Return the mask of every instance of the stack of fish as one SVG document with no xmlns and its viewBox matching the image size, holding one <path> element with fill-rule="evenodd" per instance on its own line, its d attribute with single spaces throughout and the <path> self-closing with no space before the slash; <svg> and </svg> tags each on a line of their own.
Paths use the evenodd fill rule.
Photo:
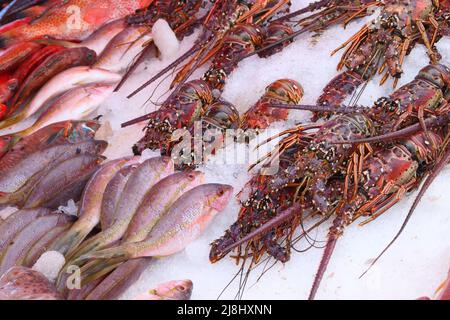
<svg viewBox="0 0 450 320">
<path fill-rule="evenodd" d="M 27 178 L 17 173 L 3 176 L 4 186 L 22 187 L 9 198 L 18 200 L 23 208 L 1 222 L 0 273 L 6 282 L 14 272 L 8 270 L 15 266 L 32 267 L 45 251 L 58 251 L 66 257 L 66 264 L 61 271 L 57 283 L 57 288 L 61 297 L 72 299 L 116 299 L 139 278 L 140 274 L 153 262 L 153 258 L 169 256 L 182 250 L 200 235 L 215 215 L 227 206 L 233 190 L 230 186 L 218 184 L 204 184 L 204 174 L 200 172 L 175 172 L 172 159 L 163 157 L 151 158 L 140 163 L 138 157 L 128 157 L 110 161 L 98 167 L 100 156 L 89 153 L 88 145 L 96 148 L 103 147 L 107 144 L 90 139 L 79 142 L 54 143 L 42 150 L 35 151 L 16 163 L 17 168 L 29 168 Z M 79 203 L 77 218 L 71 217 L 52 209 L 76 197 L 80 185 L 84 186 Z M 67 286 L 73 267 L 80 267 L 80 288 Z M 42 154 L 52 154 L 52 160 L 48 162 Z M 74 165 L 80 163 L 83 169 L 77 169 Z M 32 147 L 25 144 L 25 151 Z"/>
<path fill-rule="evenodd" d="M 64 299 L 54 286 L 44 275 L 37 271 L 23 267 L 13 267 L 0 280 L 0 300 L 10 299 L 19 300 L 60 300 Z M 179 281 L 171 281 L 157 286 L 156 288 L 143 293 L 135 298 L 137 300 L 189 300 L 192 294 L 193 284 L 190 280 L 181 280 Z"/>
<path fill-rule="evenodd" d="M 232 194 L 231 186 L 216 184 L 205 184 L 202 172 L 175 172 L 171 158 L 154 158 L 143 161 L 138 157 L 128 157 L 106 162 L 102 155 L 108 143 L 94 138 L 100 126 L 99 120 L 91 120 L 91 115 L 113 91 L 131 65 L 152 40 L 151 28 L 158 17 L 170 12 L 179 2 L 163 1 L 110 1 L 70 0 L 65 1 L 11 1 L 0 13 L 0 46 L 5 49 L 0 52 L 0 129 L 8 128 L 26 120 L 25 129 L 0 137 L 0 204 L 20 209 L 0 222 L 0 299 L 117 299 L 157 257 L 163 257 L 179 252 L 199 236 L 214 216 L 225 208 Z M 137 299 L 189 299 L 192 289 L 191 281 L 169 282 L 141 295 Z M 66 257 L 66 264 L 59 275 L 57 283 L 53 283 L 38 271 L 30 269 L 46 251 L 57 251 Z M 81 286 L 71 290 L 66 285 L 68 267 L 81 267 Z M 79 204 L 77 217 L 66 216 L 60 209 L 71 200 Z M 138 9 L 147 8 L 151 3 L 156 13 L 140 22 L 133 21 L 140 15 Z M 79 21 L 72 21 L 73 15 L 70 10 L 75 6 L 80 9 Z M 78 28 L 69 26 L 70 22 L 82 24 Z M 183 30 L 187 32 L 190 23 L 183 23 Z M 176 21 L 170 25 L 176 26 L 182 22 Z"/>
</svg>

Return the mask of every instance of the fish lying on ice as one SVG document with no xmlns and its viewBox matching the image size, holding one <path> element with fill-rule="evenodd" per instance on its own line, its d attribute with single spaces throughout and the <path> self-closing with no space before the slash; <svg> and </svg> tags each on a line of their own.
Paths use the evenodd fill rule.
<svg viewBox="0 0 450 320">
<path fill-rule="evenodd" d="M 10 126 L 18 122 L 31 116 L 40 110 L 54 98 L 69 90 L 79 87 L 95 83 L 96 84 L 114 84 L 120 81 L 121 77 L 119 74 L 107 71 L 102 69 L 92 68 L 88 66 L 80 66 L 78 67 L 70 68 L 58 74 L 46 83 L 33 98 L 30 103 L 25 106 L 20 112 L 5 120 L 0 123 L 0 129 Z"/>
<path fill-rule="evenodd" d="M 111 21 L 123 18 L 141 8 L 148 6 L 153 0 L 67 0 L 62 4 L 49 9 L 42 16 L 35 20 L 30 24 L 20 25 L 0 35 L 0 47 L 6 47 L 13 43 L 20 41 L 29 41 L 49 37 L 61 40 L 70 40 L 81 41 L 85 39 L 101 26 Z"/>
<path fill-rule="evenodd" d="M 108 144 L 104 141 L 89 140 L 74 144 L 66 144 L 53 146 L 36 152 L 23 159 L 11 167 L 7 168 L 1 168 L 2 174 L 0 178 L 0 203 L 9 204 L 21 204 L 25 201 L 37 182 L 56 165 L 79 154 L 101 154 L 106 148 Z"/>
<path fill-rule="evenodd" d="M 82 121 L 73 121 L 69 120 L 55 123 L 41 129 L 32 134 L 24 137 L 9 135 L 0 137 L 0 171 L 13 166 L 21 160 L 34 152 L 41 150 L 54 145 L 69 143 L 76 143 L 88 140 L 93 138 L 100 126 L 99 122 L 94 120 Z"/>
<path fill-rule="evenodd" d="M 78 215 L 78 219 L 74 224 L 70 230 L 57 240 L 55 244 L 52 246 L 52 250 L 65 254 L 72 249 L 77 247 L 92 230 L 96 227 L 100 220 L 102 201 L 107 186 L 109 182 L 120 169 L 126 165 L 133 164 L 133 162 L 137 162 L 137 159 L 128 157 L 125 158 L 114 160 L 104 164 L 91 178 L 86 185 L 79 206 Z"/>
<path fill-rule="evenodd" d="M 193 284 L 191 280 L 175 280 L 169 282 L 158 285 L 156 288 L 144 293 L 137 296 L 134 300 L 189 300 L 192 294 L 193 288 Z"/>
<path fill-rule="evenodd" d="M 114 84 L 93 84 L 91 85 L 75 88 L 65 93 L 47 107 L 45 111 L 41 114 L 33 125 L 26 129 L 13 134 L 17 136 L 22 137 L 29 135 L 44 127 L 57 122 L 71 120 L 82 120 L 95 111 L 113 91 L 114 87 Z"/>
<path fill-rule="evenodd" d="M 94 280 L 112 270 L 123 262 L 131 259 L 135 259 L 147 257 L 162 257 L 169 256 L 181 251 L 189 244 L 200 236 L 216 214 L 224 210 L 228 203 L 231 197 L 233 189 L 231 186 L 218 184 L 204 184 L 190 190 L 177 199 L 165 215 L 160 218 L 145 240 L 139 242 L 127 243 L 114 247 L 84 254 L 75 260 L 78 265 L 84 261 L 92 260 L 81 267 L 81 272 L 83 276 L 82 284 L 88 283 Z"/>
<path fill-rule="evenodd" d="M 121 72 L 128 68 L 129 66 L 142 51 L 146 43 L 152 40 L 152 36 L 148 27 L 144 26 L 129 26 L 115 36 L 107 46 L 94 65 L 95 68 L 99 68 L 115 72 Z"/>
<path fill-rule="evenodd" d="M 68 257 L 72 258 L 77 257 L 88 252 L 102 248 L 120 239 L 126 231 L 128 226 L 136 211 L 139 207 L 143 198 L 152 188 L 152 187 L 162 179 L 174 173 L 174 165 L 172 160 L 168 157 L 155 157 L 147 160 L 140 164 L 137 169 L 133 172 L 126 185 L 123 191 L 114 213 L 114 221 L 110 228 L 104 230 L 86 241 L 74 252 L 69 252 Z"/>
<path fill-rule="evenodd" d="M 12 107 L 10 114 L 22 105 L 35 91 L 39 89 L 52 78 L 62 72 L 70 68 L 78 66 L 90 66 L 95 62 L 97 57 L 95 52 L 87 48 L 74 48 L 72 49 L 65 49 L 50 55 L 39 64 L 26 78 L 15 95 L 11 102 Z"/>
</svg>

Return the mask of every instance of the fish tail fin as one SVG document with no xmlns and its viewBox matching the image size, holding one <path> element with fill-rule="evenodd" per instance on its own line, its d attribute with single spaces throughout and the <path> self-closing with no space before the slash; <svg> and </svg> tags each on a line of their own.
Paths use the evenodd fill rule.
<svg viewBox="0 0 450 320">
<path fill-rule="evenodd" d="M 78 246 L 73 247 L 73 249 L 69 250 L 66 255 L 67 262 L 69 259 L 75 261 L 80 257 L 91 252 L 97 251 L 102 249 L 109 245 L 111 245 L 118 240 L 114 232 L 115 231 L 114 227 L 106 230 L 99 233 L 93 237 L 85 241 Z"/>
<path fill-rule="evenodd" d="M 50 249 L 50 251 L 57 251 L 64 255 L 78 247 L 82 242 L 88 234 L 90 232 L 87 230 L 81 230 L 77 228 L 76 229 L 74 224 L 74 226 L 65 232 L 65 234 L 61 237 L 54 243 Z"/>
<path fill-rule="evenodd" d="M 23 120 L 26 116 L 24 112 L 21 112 L 17 114 L 5 119 L 4 120 L 0 122 L 0 129 L 4 129 L 5 128 L 13 125 Z"/>
<path fill-rule="evenodd" d="M 87 263 L 81 268 L 81 286 L 83 287 L 96 280 L 110 273 L 120 265 L 128 259 L 125 257 L 118 257 L 120 258 L 94 260 Z"/>
<path fill-rule="evenodd" d="M 0 205 L 9 204 L 10 202 L 10 195 L 11 195 L 10 193 L 0 192 Z"/>
<path fill-rule="evenodd" d="M 113 259 L 127 259 L 132 258 L 132 254 L 133 244 L 126 244 L 119 246 L 115 247 L 101 250 L 87 253 L 80 256 L 75 260 L 75 263 L 81 263 L 88 260 L 94 259 L 98 260 L 99 259 L 104 259 L 108 260 Z"/>
<path fill-rule="evenodd" d="M 101 237 L 101 233 L 100 233 L 95 236 L 87 240 L 83 243 L 77 247 L 74 247 L 66 252 L 66 260 L 76 260 L 77 258 L 90 252 L 101 248 L 102 241 Z"/>
</svg>

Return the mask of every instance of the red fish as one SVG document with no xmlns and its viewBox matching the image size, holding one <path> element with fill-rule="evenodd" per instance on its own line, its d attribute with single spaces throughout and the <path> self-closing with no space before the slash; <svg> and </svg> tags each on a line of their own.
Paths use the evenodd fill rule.
<svg viewBox="0 0 450 320">
<path fill-rule="evenodd" d="M 27 41 L 41 39 L 45 36 L 61 40 L 71 40 L 80 41 L 86 38 L 101 26 L 106 23 L 126 16 L 133 13 L 138 9 L 146 7 L 154 0 L 104 0 L 100 1 L 94 0 L 67 0 L 63 4 L 54 6 L 50 8 L 40 17 L 34 20 L 27 25 L 22 25 L 0 35 L 0 47 L 6 47 L 19 41 Z"/>
<path fill-rule="evenodd" d="M 0 119 L 2 119 L 9 115 L 11 111 L 11 107 L 10 100 L 25 80 L 29 74 L 30 74 L 35 70 L 38 65 L 50 55 L 63 50 L 65 48 L 58 46 L 47 46 L 30 55 L 24 63 L 10 76 L 6 73 L 2 76 L 0 76 Z"/>
<path fill-rule="evenodd" d="M 43 46 L 32 42 L 19 42 L 0 53 L 0 72 L 12 70 L 25 60 L 29 56 Z"/>
<path fill-rule="evenodd" d="M 93 64 L 96 59 L 96 52 L 86 48 L 75 48 L 71 49 L 58 50 L 54 53 L 48 56 L 40 63 L 36 67 L 26 78 L 23 82 L 20 80 L 21 86 L 11 103 L 11 109 L 8 114 L 11 114 L 18 108 L 30 97 L 30 95 L 43 86 L 49 80 L 59 73 L 72 67 L 81 66 L 88 66 Z"/>
<path fill-rule="evenodd" d="M 1 26 L 0 27 L 0 33 L 4 33 L 15 28 L 19 27 L 19 26 L 28 24 L 32 19 L 32 17 L 24 17 L 26 18 L 18 19 L 16 20 Z"/>
</svg>

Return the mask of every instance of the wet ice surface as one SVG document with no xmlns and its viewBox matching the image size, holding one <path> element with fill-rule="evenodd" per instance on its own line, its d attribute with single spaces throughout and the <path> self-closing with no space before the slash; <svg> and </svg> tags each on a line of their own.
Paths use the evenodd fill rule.
<svg viewBox="0 0 450 320">
<path fill-rule="evenodd" d="M 357 279 L 370 262 L 384 247 L 398 230 L 417 192 L 408 196 L 376 221 L 364 227 L 354 225 L 348 228 L 338 243 L 336 250 L 317 296 L 320 299 L 412 299 L 425 295 L 431 295 L 447 274 L 450 260 L 449 208 L 450 200 L 444 195 L 450 186 L 450 168 L 447 168 L 436 180 L 423 199 L 409 225 L 397 242 L 365 277 Z M 340 26 L 329 29 L 315 41 L 308 35 L 303 35 L 281 52 L 267 59 L 262 59 L 255 56 L 243 61 L 227 82 L 223 96 L 243 112 L 259 99 L 267 85 L 280 78 L 291 78 L 300 82 L 306 91 L 302 103 L 314 103 L 324 86 L 337 74 L 336 67 L 342 51 L 330 58 L 330 52 L 356 32 L 368 19 L 364 19 L 350 24 L 345 30 Z M 209 243 L 222 235 L 224 230 L 235 220 L 239 207 L 234 200 L 226 210 L 215 219 L 202 238 L 177 255 L 157 261 L 122 298 L 131 298 L 159 283 L 174 279 L 190 278 L 194 283 L 193 299 L 216 299 L 238 270 L 233 260 L 227 258 L 213 265 L 208 261 Z M 285 265 L 277 264 L 256 283 L 261 270 L 255 270 L 248 283 L 243 299 L 306 299 L 323 250 L 312 249 L 304 253 L 293 252 L 291 260 Z M 129 101 L 124 97 L 169 62 L 153 59 L 148 61 L 146 68 L 134 76 L 119 93 L 109 99 L 102 110 L 106 120 L 110 122 L 114 130 L 111 147 L 107 152 L 112 158 L 130 153 L 130 146 L 141 137 L 141 126 L 118 129 L 121 122 L 154 110 L 155 106 L 151 103 L 143 105 L 156 86 L 150 87 Z M 208 182 L 228 183 L 234 186 L 236 194 L 248 180 L 246 165 L 207 165 L 199 168 L 206 173 Z M 428 63 L 424 47 L 418 46 L 405 60 L 405 73 L 398 85 L 411 81 L 420 69 Z M 392 91 L 391 79 L 382 87 L 378 86 L 379 76 L 368 85 L 359 103 L 367 105 Z M 450 63 L 450 39 L 443 39 L 439 44 L 444 63 Z M 152 101 L 162 101 L 169 82 L 165 80 L 153 95 Z M 239 281 L 235 281 L 220 298 L 235 298 Z M 192 44 L 195 38 L 195 34 L 181 42 L 180 55 Z M 291 119 L 304 120 L 310 118 L 307 112 L 292 112 Z M 324 241 L 328 226 L 324 225 L 318 232 L 310 235 Z M 194 78 L 198 78 L 205 69 L 195 73 Z M 302 243 L 299 249 L 307 247 L 308 243 Z M 297 8 L 300 1 L 292 1 Z"/>
<path fill-rule="evenodd" d="M 402 236 L 369 273 L 363 279 L 357 279 L 368 265 L 392 238 L 399 228 L 417 192 L 412 193 L 381 217 L 367 226 L 359 227 L 355 224 L 347 229 L 338 244 L 317 296 L 320 299 L 412 299 L 426 295 L 432 295 L 437 286 L 446 278 L 450 260 L 449 201 L 444 192 L 450 188 L 450 168 L 446 168 L 436 180 L 425 196 Z M 223 97 L 232 102 L 242 113 L 259 99 L 267 85 L 280 78 L 291 78 L 300 82 L 306 91 L 302 103 L 314 103 L 324 86 L 337 74 L 336 67 L 342 52 L 330 58 L 330 52 L 354 34 L 368 19 L 364 19 L 350 24 L 347 28 L 337 27 L 331 28 L 314 41 L 310 35 L 302 35 L 292 44 L 281 52 L 267 59 L 252 57 L 240 63 L 239 67 L 228 80 Z M 139 281 L 122 298 L 132 298 L 160 283 L 175 279 L 191 279 L 194 283 L 193 299 L 216 299 L 238 270 L 233 260 L 226 258 L 213 265 L 208 261 L 209 243 L 222 235 L 224 231 L 236 218 L 239 207 L 235 200 L 216 218 L 203 236 L 184 251 L 172 257 L 159 260 L 145 272 Z M 98 111 L 110 130 L 103 130 L 102 138 L 108 138 L 110 145 L 105 154 L 110 159 L 131 154 L 131 146 L 141 138 L 143 124 L 121 129 L 120 123 L 158 109 L 153 102 L 162 102 L 167 97 L 168 79 L 159 86 L 153 85 L 130 100 L 126 96 L 174 59 L 151 58 L 125 85 L 118 93 L 112 95 Z M 322 249 L 312 249 L 303 253 L 293 252 L 291 260 L 285 265 L 277 264 L 256 283 L 261 270 L 255 270 L 248 283 L 243 299 L 306 299 L 322 253 Z M 249 177 L 246 171 L 248 165 L 219 165 L 209 164 L 199 168 L 207 175 L 207 181 L 233 184 L 236 193 L 240 191 Z M 419 45 L 405 60 L 405 72 L 399 85 L 409 82 L 428 61 L 424 47 Z M 379 76 L 368 85 L 359 103 L 369 105 L 378 98 L 393 92 L 391 79 L 382 87 L 378 86 Z M 450 63 L 450 39 L 442 39 L 438 46 L 443 56 L 443 63 Z M 305 112 L 291 112 L 291 123 L 283 124 L 287 129 L 294 121 L 307 120 L 310 116 Z M 180 42 L 179 56 L 193 44 L 198 32 Z M 236 280 L 221 297 L 233 299 L 239 285 Z M 328 227 L 325 225 L 310 235 L 319 241 L 324 240 Z M 205 67 L 194 74 L 192 78 L 198 78 L 204 72 Z M 159 153 L 147 151 L 145 157 L 154 156 Z M 294 9 L 300 6 L 301 1 L 294 0 Z M 309 243 L 300 243 L 299 250 L 307 247 Z M 152 93 L 152 99 L 145 103 Z"/>
</svg>

